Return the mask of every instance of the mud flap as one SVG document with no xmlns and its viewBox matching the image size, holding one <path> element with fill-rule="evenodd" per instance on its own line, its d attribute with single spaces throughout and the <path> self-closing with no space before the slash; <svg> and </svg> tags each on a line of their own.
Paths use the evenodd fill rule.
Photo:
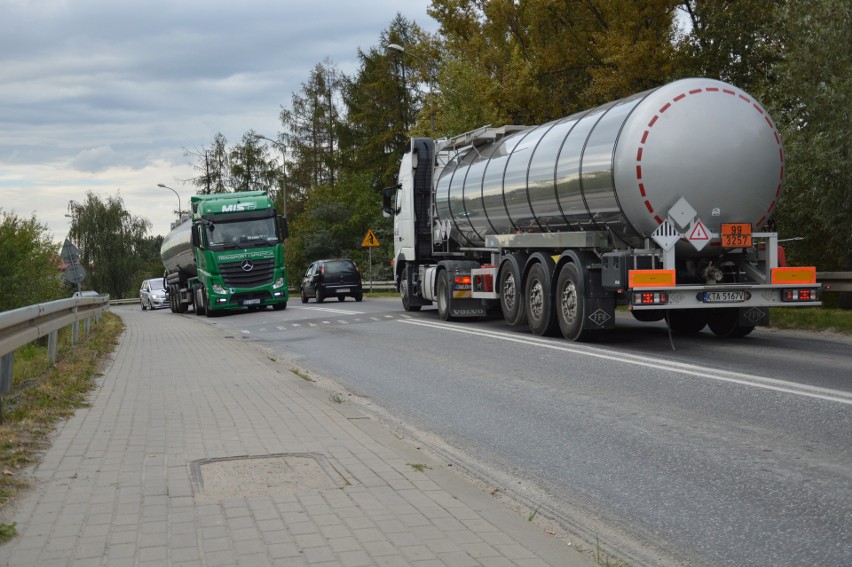
<svg viewBox="0 0 852 567">
<path fill-rule="evenodd" d="M 603 288 L 602 281 L 602 271 L 598 269 L 585 269 L 585 299 L 587 306 L 583 325 L 583 329 L 592 331 L 610 329 L 615 328 L 615 313 L 616 301 L 614 292 Z"/>
<path fill-rule="evenodd" d="M 769 325 L 769 307 L 747 307 L 745 308 L 738 308 L 738 326 L 743 327 L 765 326 Z"/>
</svg>

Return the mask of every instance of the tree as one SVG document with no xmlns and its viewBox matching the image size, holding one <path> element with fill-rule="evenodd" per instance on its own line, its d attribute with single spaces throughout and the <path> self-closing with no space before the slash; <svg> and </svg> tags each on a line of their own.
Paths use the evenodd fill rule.
<svg viewBox="0 0 852 567">
<path fill-rule="evenodd" d="M 104 201 L 89 190 L 84 203 L 70 202 L 69 209 L 72 219 L 71 236 L 81 250 L 81 261 L 89 270 L 89 286 L 93 289 L 120 299 L 126 297 L 134 291 L 142 273 L 146 271 L 145 251 L 150 249 L 150 243 L 146 244 L 145 237 L 152 224 L 146 219 L 131 216 L 126 210 L 119 194 Z"/>
<path fill-rule="evenodd" d="M 341 81 L 341 74 L 330 60 L 314 67 L 307 82 L 302 84 L 301 94 L 293 93 L 291 101 L 292 109 L 282 108 L 279 116 L 283 126 L 283 132 L 280 137 L 290 153 L 291 162 L 287 163 L 289 188 L 296 198 L 303 197 L 310 187 L 334 184 L 339 166 L 339 137 L 341 118 L 339 104 Z"/>
<path fill-rule="evenodd" d="M 269 157 L 267 147 L 262 143 L 252 129 L 244 134 L 241 145 L 235 146 L 229 153 L 230 162 L 231 184 L 235 192 L 259 190 L 270 191 L 273 197 L 276 193 L 280 171 L 274 159 Z"/>
<path fill-rule="evenodd" d="M 58 261 L 58 251 L 47 231 L 47 227 L 41 224 L 34 215 L 28 219 L 22 219 L 12 212 L 7 212 L 0 208 L 0 288 L 0 311 L 8 310 L 58 299 L 66 295 L 61 282 Z"/>
<path fill-rule="evenodd" d="M 814 265 L 821 271 L 852 270 L 852 192 L 849 185 L 852 178 L 852 157 L 850 153 L 850 102 L 852 98 L 852 58 L 849 47 L 852 43 L 852 6 L 845 0 L 788 0 L 780 10 L 777 26 L 778 35 L 784 34 L 785 54 L 775 62 L 772 72 L 777 78 L 769 100 L 785 145 L 786 169 L 786 185 L 776 213 L 777 226 L 782 235 L 804 237 L 803 241 L 787 242 L 789 260 L 800 265 Z"/>
<path fill-rule="evenodd" d="M 214 137 L 211 148 L 203 148 L 198 151 L 183 150 L 186 157 L 194 156 L 197 161 L 192 167 L 200 174 L 188 182 L 198 188 L 197 194 L 208 195 L 229 192 L 231 185 L 231 172 L 230 153 L 227 147 L 227 140 L 219 131 Z"/>
</svg>

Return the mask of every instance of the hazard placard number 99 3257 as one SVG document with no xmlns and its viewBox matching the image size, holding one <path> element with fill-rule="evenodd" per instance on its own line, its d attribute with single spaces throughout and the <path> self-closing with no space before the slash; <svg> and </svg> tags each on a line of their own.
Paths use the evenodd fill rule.
<svg viewBox="0 0 852 567">
<path fill-rule="evenodd" d="M 752 246 L 752 226 L 748 223 L 726 223 L 721 225 L 721 245 L 725 248 L 746 248 Z"/>
</svg>

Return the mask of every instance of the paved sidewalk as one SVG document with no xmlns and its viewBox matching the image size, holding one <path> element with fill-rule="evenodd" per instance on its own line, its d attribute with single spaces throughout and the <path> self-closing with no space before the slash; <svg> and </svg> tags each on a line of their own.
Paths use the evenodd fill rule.
<svg viewBox="0 0 852 567">
<path fill-rule="evenodd" d="M 61 425 L 41 464 L 33 472 L 36 487 L 3 512 L 7 521 L 17 522 L 18 537 L 0 547 L 0 566 L 253 566 L 514 565 L 587 566 L 593 562 L 505 506 L 347 404 L 333 403 L 326 391 L 286 370 L 250 345 L 188 315 L 143 312 L 131 307 L 114 307 L 127 326 L 113 360 L 92 397 L 92 404 Z"/>
</svg>

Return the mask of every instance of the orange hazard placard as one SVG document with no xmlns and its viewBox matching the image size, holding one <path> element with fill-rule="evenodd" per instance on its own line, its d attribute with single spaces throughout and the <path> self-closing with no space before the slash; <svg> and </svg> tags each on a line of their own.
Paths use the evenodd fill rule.
<svg viewBox="0 0 852 567">
<path fill-rule="evenodd" d="M 725 248 L 747 248 L 752 246 L 752 225 L 748 223 L 726 223 L 721 225 L 721 245 Z"/>
</svg>

